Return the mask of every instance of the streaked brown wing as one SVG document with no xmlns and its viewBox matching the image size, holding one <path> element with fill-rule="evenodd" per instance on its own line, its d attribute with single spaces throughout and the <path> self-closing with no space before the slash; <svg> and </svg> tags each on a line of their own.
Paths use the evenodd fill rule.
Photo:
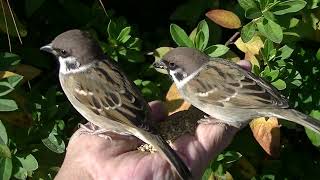
<svg viewBox="0 0 320 180">
<path fill-rule="evenodd" d="M 77 75 L 71 75 L 74 80 L 73 82 L 76 82 L 73 94 L 78 101 L 85 105 L 94 113 L 98 115 L 103 116 L 111 120 L 114 120 L 132 126 L 137 126 L 149 130 L 148 119 L 149 107 L 133 83 L 129 81 L 123 73 L 112 64 L 106 61 L 97 61 L 94 67 L 91 67 L 88 71 L 81 73 L 77 73 Z"/>
<path fill-rule="evenodd" d="M 217 58 L 218 59 L 211 60 L 198 75 L 187 83 L 187 88 L 188 94 L 196 92 L 200 92 L 195 94 L 199 100 L 205 103 L 214 104 L 220 106 L 226 107 L 249 108 L 272 108 L 276 107 L 280 108 L 284 108 L 288 107 L 288 103 L 274 87 L 250 72 L 246 71 L 236 64 L 226 60 Z"/>
</svg>

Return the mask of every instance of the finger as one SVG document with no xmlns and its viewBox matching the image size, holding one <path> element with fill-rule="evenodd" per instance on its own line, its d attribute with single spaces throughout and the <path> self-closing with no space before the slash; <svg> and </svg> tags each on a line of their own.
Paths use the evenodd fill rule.
<svg viewBox="0 0 320 180">
<path fill-rule="evenodd" d="M 174 144 L 175 149 L 182 155 L 183 160 L 190 166 L 195 177 L 201 177 L 206 167 L 214 157 L 216 157 L 222 150 L 228 146 L 236 133 L 239 129 L 223 124 L 200 124 L 196 131 L 195 136 L 190 135 L 186 135 L 182 136 L 175 141 Z"/>
<path fill-rule="evenodd" d="M 248 71 L 251 71 L 252 65 L 250 62 L 251 61 L 245 60 L 241 60 L 236 63 L 241 66 L 243 68 Z"/>
<path fill-rule="evenodd" d="M 79 128 L 72 136 L 69 142 L 67 149 L 70 151 L 74 149 L 77 149 L 77 147 L 89 147 L 87 148 L 82 148 L 83 150 L 89 152 L 87 151 L 94 150 L 98 152 L 95 153 L 99 153 L 98 151 L 102 151 L 105 153 L 109 153 L 109 155 L 114 155 L 114 153 L 118 153 L 119 154 L 133 150 L 137 150 L 136 149 L 141 142 L 141 141 L 136 138 L 132 136 L 123 135 L 117 134 L 110 132 L 106 132 L 99 134 L 91 134 L 94 132 L 89 132 L 83 129 L 84 128 Z"/>
<path fill-rule="evenodd" d="M 200 142 L 206 153 L 204 155 L 210 156 L 214 156 L 221 152 L 223 149 L 227 147 L 233 138 L 236 133 L 239 129 L 225 124 L 219 123 L 215 124 L 200 124 L 197 129 L 196 132 L 196 136 L 198 141 Z"/>
<path fill-rule="evenodd" d="M 165 107 L 164 103 L 162 101 L 156 100 L 157 101 L 153 101 L 149 102 L 149 105 L 151 109 L 151 116 L 153 119 L 151 120 L 158 121 L 162 121 L 166 119 L 168 114 L 167 109 Z"/>
</svg>

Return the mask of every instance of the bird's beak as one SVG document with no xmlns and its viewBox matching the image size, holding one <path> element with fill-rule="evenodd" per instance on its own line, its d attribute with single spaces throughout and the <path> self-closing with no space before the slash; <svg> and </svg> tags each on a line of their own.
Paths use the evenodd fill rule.
<svg viewBox="0 0 320 180">
<path fill-rule="evenodd" d="M 166 69 L 167 69 L 166 65 L 165 64 L 162 60 L 158 61 L 157 61 L 153 63 L 153 65 L 155 68 Z"/>
<path fill-rule="evenodd" d="M 57 53 L 52 47 L 52 43 L 48 44 L 40 48 L 41 51 L 44 51 L 52 54 L 57 55 Z"/>
</svg>

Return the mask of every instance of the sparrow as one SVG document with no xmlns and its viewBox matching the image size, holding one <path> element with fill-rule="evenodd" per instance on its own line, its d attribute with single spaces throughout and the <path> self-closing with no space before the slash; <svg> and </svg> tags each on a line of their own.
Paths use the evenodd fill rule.
<svg viewBox="0 0 320 180">
<path fill-rule="evenodd" d="M 175 169 L 182 179 L 192 179 L 192 174 L 184 163 L 172 148 L 168 145 L 164 139 L 157 131 L 152 123 L 150 115 L 150 108 L 133 82 L 128 79 L 124 73 L 113 61 L 109 60 L 103 52 L 97 41 L 96 42 L 88 32 L 76 29 L 73 29 L 62 33 L 55 38 L 51 43 L 40 48 L 40 50 L 46 51 L 54 55 L 58 60 L 60 65 L 59 72 L 59 78 L 61 86 L 66 96 L 73 106 L 82 116 L 95 125 L 107 131 L 124 135 L 134 136 L 151 145 L 157 149 L 168 161 Z"/>
<path fill-rule="evenodd" d="M 220 58 L 212 58 L 205 54 L 194 48 L 179 47 L 173 49 L 164 55 L 160 61 L 154 62 L 153 66 L 156 68 L 166 69 L 177 87 L 182 97 L 188 102 L 205 113 L 218 121 L 238 128 L 242 128 L 249 123 L 252 119 L 260 117 L 276 117 L 282 119 L 288 120 L 306 127 L 320 134 L 320 121 L 317 120 L 298 111 L 289 108 L 288 101 L 278 92 L 276 88 L 251 72 L 247 71 L 240 66 L 230 61 Z M 212 122 L 211 118 L 207 118 L 207 122 Z"/>
</svg>

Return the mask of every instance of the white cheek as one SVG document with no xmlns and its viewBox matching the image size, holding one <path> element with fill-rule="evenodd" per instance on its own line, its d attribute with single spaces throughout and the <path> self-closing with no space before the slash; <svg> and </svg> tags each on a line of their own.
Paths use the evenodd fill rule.
<svg viewBox="0 0 320 180">
<path fill-rule="evenodd" d="M 183 86 L 184 84 L 185 79 L 187 79 L 188 75 L 187 77 L 187 73 L 183 72 L 183 70 L 179 68 L 178 68 L 174 70 L 169 70 L 169 73 L 174 81 L 176 83 L 177 87 Z M 182 74 L 183 78 L 182 80 L 178 80 L 176 77 L 176 73 L 178 73 Z"/>
<path fill-rule="evenodd" d="M 181 88 L 182 87 L 189 81 L 199 73 L 202 69 L 202 67 L 200 68 L 199 69 L 188 76 L 187 73 L 181 71 L 183 70 L 179 68 L 173 71 L 170 70 L 169 72 L 177 87 L 177 88 Z M 183 74 L 183 79 L 179 81 L 174 74 L 178 72 L 181 72 L 182 76 Z"/>
<path fill-rule="evenodd" d="M 69 73 L 69 69 L 68 69 L 66 64 L 69 63 L 74 63 L 76 60 L 76 58 L 71 56 L 69 57 L 64 58 L 60 56 L 58 58 L 60 66 L 60 73 L 65 74 Z"/>
<path fill-rule="evenodd" d="M 75 57 L 69 56 L 71 57 L 62 58 L 64 57 L 59 57 L 58 59 L 60 64 L 60 68 L 59 71 L 61 74 L 65 74 L 81 72 L 84 71 L 92 65 L 90 64 L 86 65 L 82 65 L 81 67 L 81 65 L 77 60 Z M 76 69 L 68 69 L 67 64 L 67 63 L 71 64 L 75 64 Z"/>
</svg>

